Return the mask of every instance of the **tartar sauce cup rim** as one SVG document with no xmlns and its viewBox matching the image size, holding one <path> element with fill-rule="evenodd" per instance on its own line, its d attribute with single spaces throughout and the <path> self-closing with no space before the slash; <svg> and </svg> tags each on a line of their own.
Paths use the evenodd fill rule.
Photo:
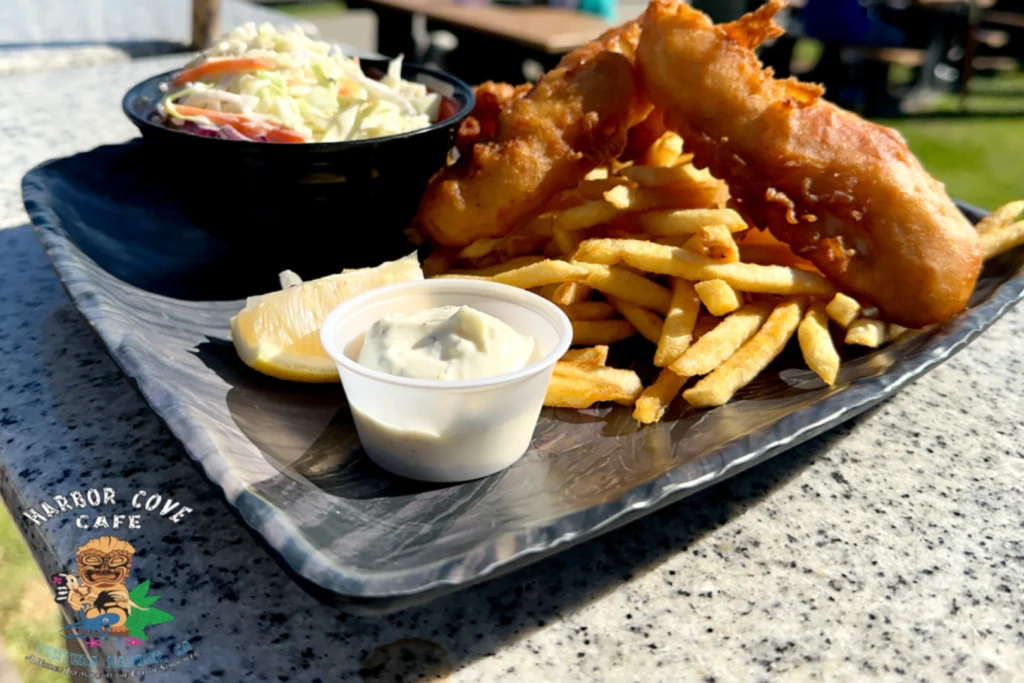
<svg viewBox="0 0 1024 683">
<path fill-rule="evenodd" d="M 553 366 L 571 346 L 573 333 L 570 319 L 557 305 L 532 292 L 500 283 L 468 279 L 444 278 L 418 280 L 391 284 L 369 290 L 346 301 L 333 309 L 326 317 L 320 329 L 320 339 L 325 352 L 338 364 L 350 371 L 371 379 L 403 387 L 436 390 L 458 390 L 490 388 L 523 380 Z M 551 352 L 515 371 L 483 378 L 462 380 L 435 380 L 407 378 L 368 368 L 348 357 L 336 342 L 336 331 L 345 319 L 370 302 L 386 295 L 397 295 L 404 291 L 431 290 L 463 291 L 476 294 L 490 294 L 493 298 L 508 301 L 542 313 L 558 328 L 559 342 Z"/>
</svg>

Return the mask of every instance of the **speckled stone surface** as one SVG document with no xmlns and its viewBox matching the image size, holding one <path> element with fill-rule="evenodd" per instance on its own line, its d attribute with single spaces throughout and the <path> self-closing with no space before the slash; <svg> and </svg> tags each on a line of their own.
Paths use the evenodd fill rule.
<svg viewBox="0 0 1024 683">
<path fill-rule="evenodd" d="M 32 233 L 20 204 L 19 177 L 36 162 L 132 137 L 135 132 L 118 110 L 121 93 L 140 78 L 173 67 L 174 60 L 160 60 L 4 79 L 0 95 L 0 296 L 0 491 L 16 513 L 48 496 L 90 486 L 113 486 L 121 496 L 143 489 L 170 495 L 196 510 L 179 524 L 149 516 L 128 538 L 138 549 L 132 577 L 149 579 L 176 621 L 153 628 L 149 650 L 189 638 L 199 657 L 145 679 L 156 681 L 276 681 L 399 680 L 388 674 L 407 664 L 407 680 L 451 670 L 451 681 L 756 681 L 789 678 L 819 680 L 1013 680 L 1024 668 L 1024 373 L 1024 309 L 1017 308 L 963 352 L 879 408 L 722 485 L 522 571 L 416 609 L 384 617 L 353 617 L 320 603 L 299 589 L 228 511 L 111 361 L 67 299 Z M 40 529 L 27 529 L 31 546 L 47 574 L 66 567 L 80 543 L 96 534 L 55 518 Z"/>
</svg>

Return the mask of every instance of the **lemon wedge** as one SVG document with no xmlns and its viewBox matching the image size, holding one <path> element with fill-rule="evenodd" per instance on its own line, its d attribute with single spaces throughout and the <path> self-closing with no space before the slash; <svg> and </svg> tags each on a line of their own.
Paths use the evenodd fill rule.
<svg viewBox="0 0 1024 683">
<path fill-rule="evenodd" d="M 230 321 L 232 339 L 238 355 L 245 364 L 263 374 L 285 380 L 313 383 L 336 383 L 340 381 L 335 364 L 322 347 L 319 336 L 320 327 L 329 312 L 346 300 L 366 291 L 393 283 L 424 279 L 417 256 L 415 252 L 402 259 L 385 263 L 373 268 L 351 270 L 307 282 L 301 282 L 292 274 L 281 279 L 285 289 L 248 299 L 245 307 Z"/>
</svg>

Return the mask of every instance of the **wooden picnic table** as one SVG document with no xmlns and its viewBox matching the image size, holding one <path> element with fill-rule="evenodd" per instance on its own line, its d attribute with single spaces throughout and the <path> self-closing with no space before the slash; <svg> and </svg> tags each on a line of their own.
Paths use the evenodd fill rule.
<svg viewBox="0 0 1024 683">
<path fill-rule="evenodd" d="M 523 81 L 522 64 L 525 59 L 535 59 L 546 69 L 551 68 L 563 54 L 595 38 L 609 28 L 609 24 L 595 16 L 559 7 L 543 6 L 475 5 L 459 4 L 450 0 L 355 0 L 359 6 L 371 9 L 378 14 L 378 51 L 387 56 L 402 54 L 411 59 L 421 57 L 413 40 L 413 20 L 417 15 L 425 18 L 429 30 L 443 29 L 455 35 L 459 42 L 458 48 L 445 57 L 445 69 L 473 83 L 489 79 L 519 82 Z"/>
<path fill-rule="evenodd" d="M 365 4 L 376 10 L 393 11 L 408 15 L 422 14 L 431 22 L 490 36 L 526 47 L 530 49 L 551 54 L 563 54 L 593 39 L 609 27 L 607 23 L 592 15 L 557 7 L 543 6 L 463 5 L 448 0 L 364 0 Z"/>
</svg>

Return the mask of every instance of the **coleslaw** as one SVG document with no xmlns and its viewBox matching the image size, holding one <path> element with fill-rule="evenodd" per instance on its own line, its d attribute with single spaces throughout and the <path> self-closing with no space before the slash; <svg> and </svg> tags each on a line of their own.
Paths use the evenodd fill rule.
<svg viewBox="0 0 1024 683">
<path fill-rule="evenodd" d="M 438 120 L 444 99 L 421 84 L 401 79 L 402 57 L 392 60 L 379 81 L 365 75 L 357 58 L 347 57 L 335 46 L 307 37 L 300 26 L 279 32 L 273 25 L 247 23 L 228 32 L 190 63 L 163 89 L 168 93 L 156 108 L 165 125 L 181 127 L 193 134 L 239 140 L 292 143 L 358 140 L 382 137 L 425 128 Z"/>
</svg>

